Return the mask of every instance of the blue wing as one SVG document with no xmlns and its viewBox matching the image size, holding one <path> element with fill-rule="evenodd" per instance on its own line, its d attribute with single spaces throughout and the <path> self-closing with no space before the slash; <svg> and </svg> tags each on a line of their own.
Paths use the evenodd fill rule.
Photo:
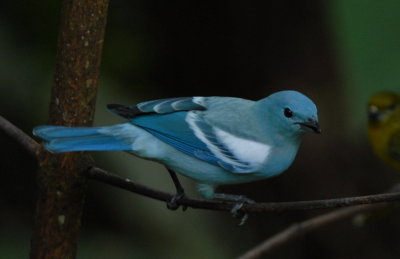
<svg viewBox="0 0 400 259">
<path fill-rule="evenodd" d="M 221 167 L 229 171 L 239 173 L 246 173 L 254 171 L 255 165 L 246 161 L 239 159 L 223 142 L 215 133 L 215 128 L 204 121 L 199 112 L 207 109 L 206 100 L 208 99 L 204 97 L 182 97 L 156 100 L 143 102 L 133 106 L 127 106 L 115 104 L 108 105 L 108 108 L 113 112 L 123 117 L 128 119 L 131 123 L 144 129 L 162 141 L 182 152 L 188 155 L 204 161 Z"/>
<path fill-rule="evenodd" d="M 116 104 L 110 104 L 107 106 L 109 110 L 123 117 L 128 119 L 136 117 L 140 115 L 153 114 L 164 114 L 171 113 L 179 111 L 202 110 L 206 109 L 202 102 L 203 97 L 181 97 L 177 98 L 171 98 L 155 100 L 140 103 L 132 106 L 128 106 Z"/>
<path fill-rule="evenodd" d="M 159 139 L 180 151 L 188 155 L 204 161 L 221 167 L 229 171 L 237 173 L 247 173 L 252 172 L 256 169 L 254 165 L 242 160 L 235 156 L 232 152 L 217 136 L 213 127 L 203 120 L 201 116 L 195 111 L 186 112 L 186 111 L 165 114 L 151 114 L 143 116 L 137 116 L 129 120 L 134 124 L 141 127 Z"/>
</svg>

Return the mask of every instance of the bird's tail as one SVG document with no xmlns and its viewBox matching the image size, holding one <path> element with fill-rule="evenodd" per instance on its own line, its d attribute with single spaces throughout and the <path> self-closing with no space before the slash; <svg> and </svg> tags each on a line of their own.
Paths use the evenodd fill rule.
<svg viewBox="0 0 400 259">
<path fill-rule="evenodd" d="M 33 131 L 34 135 L 44 140 L 43 144 L 46 149 L 53 153 L 76 151 L 98 151 L 121 150 L 131 150 L 132 148 L 130 144 L 113 134 L 111 133 L 118 130 L 123 124 L 104 127 L 75 127 L 53 126 L 43 126 L 35 127 Z"/>
</svg>

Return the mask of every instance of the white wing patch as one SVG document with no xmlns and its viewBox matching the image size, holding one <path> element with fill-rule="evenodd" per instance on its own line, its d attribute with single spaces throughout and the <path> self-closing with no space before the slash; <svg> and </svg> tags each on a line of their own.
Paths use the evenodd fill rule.
<svg viewBox="0 0 400 259">
<path fill-rule="evenodd" d="M 260 165 L 266 160 L 270 152 L 271 147 L 265 144 L 250 140 L 238 137 L 231 134 L 218 128 L 214 127 L 214 131 L 219 140 L 236 156 L 239 160 L 244 161 L 254 166 Z"/>
<path fill-rule="evenodd" d="M 206 133 L 198 124 L 198 122 L 205 123 L 196 112 L 192 111 L 187 114 L 186 120 L 196 137 L 202 141 L 216 158 L 234 167 L 247 168 L 251 170 L 256 168 L 265 162 L 270 153 L 271 146 L 251 140 L 238 137 L 216 127 L 208 125 L 209 129 Z"/>
</svg>

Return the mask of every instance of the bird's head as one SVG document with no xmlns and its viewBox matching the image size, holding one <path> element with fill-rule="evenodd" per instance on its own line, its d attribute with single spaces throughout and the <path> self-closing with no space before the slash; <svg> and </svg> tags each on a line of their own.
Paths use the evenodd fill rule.
<svg viewBox="0 0 400 259">
<path fill-rule="evenodd" d="M 377 127 L 386 123 L 390 121 L 393 116 L 397 114 L 396 111 L 400 110 L 400 96 L 393 92 L 379 92 L 370 97 L 368 104 L 368 120 L 369 126 L 373 127 Z"/>
<path fill-rule="evenodd" d="M 306 96 L 296 91 L 281 91 L 272 94 L 269 96 L 259 101 L 260 107 L 264 111 L 262 112 L 268 119 L 268 127 L 272 127 L 282 135 L 293 136 L 300 136 L 308 132 L 321 133 L 321 129 L 318 123 L 317 109 L 315 104 Z"/>
</svg>

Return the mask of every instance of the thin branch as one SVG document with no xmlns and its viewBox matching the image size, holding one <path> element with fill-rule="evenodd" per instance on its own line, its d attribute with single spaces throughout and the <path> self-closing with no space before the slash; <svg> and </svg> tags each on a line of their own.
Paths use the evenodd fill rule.
<svg viewBox="0 0 400 259">
<path fill-rule="evenodd" d="M 238 259 L 252 259 L 259 258 L 264 255 L 270 252 L 274 249 L 300 236 L 329 224 L 346 218 L 355 215 L 359 213 L 381 208 L 388 205 L 388 203 L 382 203 L 378 204 L 368 205 L 363 205 L 346 208 L 342 208 L 304 221 L 299 223 L 296 223 L 275 235 L 267 239 L 258 245 L 248 251 L 244 254 L 238 257 Z"/>
<path fill-rule="evenodd" d="M 88 170 L 88 178 L 122 189 L 148 197 L 154 199 L 167 202 L 171 200 L 173 196 L 173 194 L 165 192 L 150 188 L 149 187 L 132 182 L 130 179 L 121 177 L 111 173 L 99 168 L 93 167 Z M 228 202 L 211 200 L 195 199 L 190 198 L 185 196 L 176 203 L 182 206 L 187 206 L 193 208 L 228 211 L 232 209 L 232 204 Z"/>
<path fill-rule="evenodd" d="M 261 203 L 249 204 L 244 204 L 240 210 L 244 212 L 251 213 L 279 212 L 286 211 L 321 209 L 344 207 L 367 204 L 381 203 L 395 201 L 400 201 L 400 192 L 389 193 L 333 199 L 304 201 L 284 202 Z M 154 199 L 167 202 L 171 200 L 173 194 L 160 191 L 135 183 L 126 178 L 123 178 L 99 168 L 94 167 L 89 169 L 88 174 L 89 178 L 132 192 Z M 229 211 L 232 209 L 232 203 L 221 201 L 194 199 L 186 197 L 176 202 L 180 205 L 194 208 Z"/>
<path fill-rule="evenodd" d="M 0 130 L 1 130 L 14 140 L 33 156 L 36 156 L 40 148 L 40 145 L 20 129 L 4 118 L 4 117 L 0 116 Z"/>
<path fill-rule="evenodd" d="M 301 210 L 322 209 L 343 207 L 367 204 L 390 202 L 400 201 L 400 192 L 387 193 L 372 195 L 353 197 L 322 200 L 286 202 L 268 203 L 244 204 L 240 211 L 252 213 L 275 212 Z M 128 179 L 118 176 L 99 168 L 93 167 L 88 170 L 88 177 L 94 180 L 98 181 L 135 193 L 158 200 L 167 202 L 171 200 L 173 194 L 168 193 L 157 190 L 135 183 Z M 11 132 L 10 137 L 17 141 L 25 148 L 35 154 L 40 146 L 38 143 L 25 133 L 5 119 L 0 116 L 0 129 L 6 130 Z M 186 197 L 181 200 L 178 203 L 183 206 L 202 209 L 230 211 L 232 207 L 231 203 L 220 201 L 193 199 Z M 23 143 L 31 143 L 31 145 L 26 145 Z"/>
</svg>

